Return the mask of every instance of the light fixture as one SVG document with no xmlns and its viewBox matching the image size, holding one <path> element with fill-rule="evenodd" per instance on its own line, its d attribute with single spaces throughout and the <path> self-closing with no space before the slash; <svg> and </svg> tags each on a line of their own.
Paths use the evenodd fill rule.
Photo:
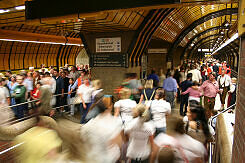
<svg viewBox="0 0 245 163">
<path fill-rule="evenodd" d="M 25 6 L 16 6 L 15 9 L 18 10 L 25 10 Z"/>
<path fill-rule="evenodd" d="M 5 13 L 10 11 L 8 10 L 6 10 L 0 9 L 0 13 Z"/>
<path fill-rule="evenodd" d="M 221 30 L 221 34 L 224 34 L 223 30 L 222 32 Z"/>
<path fill-rule="evenodd" d="M 212 49 L 198 49 L 198 52 L 212 52 L 214 50 Z"/>
<path fill-rule="evenodd" d="M 50 44 L 65 45 L 80 46 L 85 46 L 83 44 L 79 44 L 65 43 L 50 42 L 44 42 L 36 41 L 22 40 L 7 39 L 0 39 L 0 41 L 8 41 L 21 42 L 36 43 Z"/>
<path fill-rule="evenodd" d="M 235 34 L 228 40 L 217 49 L 211 54 L 213 55 L 214 54 L 227 45 L 232 42 L 236 39 L 237 39 L 239 35 L 238 34 L 237 32 L 236 34 Z"/>
<path fill-rule="evenodd" d="M 194 46 L 193 42 L 191 45 L 192 46 Z"/>
</svg>

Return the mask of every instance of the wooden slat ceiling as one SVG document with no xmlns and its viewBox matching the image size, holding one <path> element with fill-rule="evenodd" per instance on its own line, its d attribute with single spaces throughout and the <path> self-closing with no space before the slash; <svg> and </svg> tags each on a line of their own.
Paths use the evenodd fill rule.
<svg viewBox="0 0 245 163">
<path fill-rule="evenodd" d="M 205 5 L 189 7 L 176 8 L 162 23 L 156 31 L 153 36 L 156 38 L 159 38 L 167 41 L 172 43 L 184 29 L 185 29 L 196 20 L 212 12 L 228 8 L 238 8 L 238 4 L 236 3 L 232 3 L 234 4 L 223 4 Z M 210 20 L 209 23 L 204 23 L 202 27 L 203 28 L 200 28 L 196 29 L 197 33 L 198 33 L 210 27 L 208 26 L 212 24 Z M 184 41 L 185 43 L 181 43 L 182 46 L 186 43 L 186 37 L 182 42 Z M 232 16 L 232 20 L 237 18 L 236 16 Z M 230 16 L 227 16 L 227 21 L 229 17 Z M 188 37 L 187 35 L 188 39 L 190 36 Z M 192 33 L 194 32 L 193 30 Z"/>
<path fill-rule="evenodd" d="M 144 8 L 146 9 L 135 9 L 123 10 L 109 11 L 101 12 L 91 16 L 83 16 L 75 15 L 72 17 L 61 19 L 62 18 L 47 19 L 43 19 L 38 22 L 25 22 L 25 14 L 24 10 L 20 11 L 15 11 L 7 13 L 0 13 L 0 28 L 12 30 L 18 30 L 28 32 L 42 33 L 56 35 L 63 35 L 68 33 L 72 37 L 78 37 L 78 32 L 106 32 L 121 31 L 136 30 L 142 22 L 147 14 L 148 14 L 150 9 Z M 196 0 L 182 0 L 182 3 L 177 6 L 174 11 L 171 12 L 170 15 L 165 18 L 152 37 L 155 38 L 165 40 L 171 43 L 176 40 L 180 33 L 196 20 L 212 12 L 228 8 L 238 8 L 238 2 L 230 3 L 223 3 L 221 4 L 215 3 L 204 5 L 200 5 L 200 3 L 196 3 Z M 208 21 L 200 25 L 191 32 L 184 38 L 180 44 L 181 46 L 185 46 L 190 39 L 197 34 L 213 26 L 217 26 L 221 25 L 224 21 L 228 21 L 232 25 L 237 22 L 237 15 L 233 15 L 230 17 L 229 15 L 220 18 L 216 18 Z M 2 0 L 0 3 L 0 9 L 13 8 L 13 7 L 23 5 L 25 0 Z M 188 3 L 192 3 L 197 5 L 190 5 L 187 7 L 183 7 Z M 200 0 L 197 2 L 206 2 L 204 1 Z"/>
<path fill-rule="evenodd" d="M 230 15 L 226 16 L 224 16 L 215 18 L 205 22 L 196 27 L 193 31 L 189 32 L 186 36 L 182 41 L 180 44 L 183 48 L 186 44 L 187 44 L 189 40 L 197 34 L 206 30 L 212 27 L 221 26 L 225 24 L 226 22 L 230 24 L 231 26 L 235 24 L 236 24 L 237 20 L 237 15 L 232 15 L 231 17 L 233 18 L 230 18 Z M 222 30 L 215 30 L 216 34 L 220 31 Z M 228 20 L 234 20 L 236 21 L 231 21 L 231 22 Z M 223 29 L 222 31 L 227 31 Z M 207 32 L 206 36 L 208 34 Z M 213 30 L 212 33 L 214 32 Z M 201 36 L 200 38 L 202 38 Z"/>
<path fill-rule="evenodd" d="M 77 16 L 71 19 L 67 19 L 63 20 L 57 22 L 56 20 L 44 21 L 41 22 L 40 26 L 52 29 L 67 31 L 81 32 L 98 32 L 117 31 L 121 31 L 136 30 L 142 22 L 147 14 L 148 12 L 149 11 L 141 10 L 136 10 L 134 11 L 118 11 L 104 12 L 94 17 L 80 18 L 82 17 Z"/>
</svg>

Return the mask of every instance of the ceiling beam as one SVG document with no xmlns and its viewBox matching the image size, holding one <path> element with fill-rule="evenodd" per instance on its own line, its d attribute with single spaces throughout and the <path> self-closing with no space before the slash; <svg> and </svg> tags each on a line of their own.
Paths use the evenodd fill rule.
<svg viewBox="0 0 245 163">
<path fill-rule="evenodd" d="M 80 38 L 75 38 L 60 36 L 51 35 L 43 34 L 31 33 L 27 32 L 23 32 L 7 30 L 0 29 L 0 39 L 20 40 L 29 41 L 49 42 L 60 43 L 78 44 L 82 44 L 82 42 Z"/>
</svg>

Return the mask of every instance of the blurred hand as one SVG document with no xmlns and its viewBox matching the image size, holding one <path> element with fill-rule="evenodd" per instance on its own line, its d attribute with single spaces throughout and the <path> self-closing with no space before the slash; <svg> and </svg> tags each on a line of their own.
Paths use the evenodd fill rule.
<svg viewBox="0 0 245 163">
<path fill-rule="evenodd" d="M 51 110 L 49 114 L 51 118 L 55 113 L 55 110 Z"/>
<path fill-rule="evenodd" d="M 83 104 L 83 108 L 86 109 L 87 108 L 86 104 Z"/>
</svg>

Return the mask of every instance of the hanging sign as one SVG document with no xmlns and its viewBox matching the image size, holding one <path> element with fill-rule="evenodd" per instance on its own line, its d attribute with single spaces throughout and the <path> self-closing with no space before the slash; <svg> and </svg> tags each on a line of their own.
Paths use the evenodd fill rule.
<svg viewBox="0 0 245 163">
<path fill-rule="evenodd" d="M 97 38 L 96 41 L 96 51 L 97 53 L 108 52 L 121 52 L 121 37 L 116 37 L 112 38 Z"/>
<path fill-rule="evenodd" d="M 167 53 L 167 49 L 163 48 L 161 49 L 148 49 L 148 53 L 152 53 L 165 54 Z"/>
</svg>

